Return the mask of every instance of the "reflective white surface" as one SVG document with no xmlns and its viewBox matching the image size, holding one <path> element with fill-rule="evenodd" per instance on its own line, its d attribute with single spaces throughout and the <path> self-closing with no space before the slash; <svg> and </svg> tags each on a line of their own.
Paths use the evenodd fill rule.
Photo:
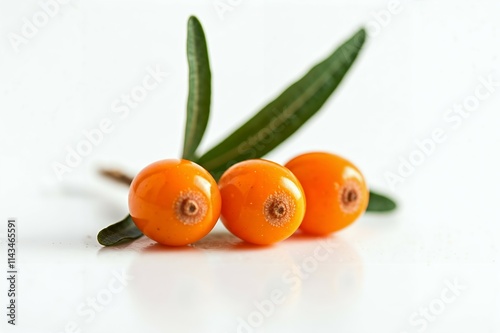
<svg viewBox="0 0 500 333">
<path fill-rule="evenodd" d="M 0 3 L 0 219 L 19 218 L 18 327 L 9 327 L 2 312 L 1 332 L 138 332 L 424 332 L 500 332 L 500 291 L 498 190 L 500 183 L 498 151 L 500 115 L 499 58 L 500 4 L 490 1 L 403 1 L 401 11 L 376 29 L 374 14 L 388 9 L 388 2 L 382 1 L 241 2 L 220 18 L 211 2 L 197 1 L 190 4 L 134 1 L 71 1 L 16 53 L 6 36 L 21 31 L 23 17 L 31 17 L 40 7 L 36 1 Z M 360 25 L 367 22 L 371 34 L 363 54 L 331 100 L 307 126 L 267 158 L 283 163 L 300 152 L 320 149 L 338 153 L 356 162 L 374 188 L 390 193 L 401 205 L 396 213 L 387 215 L 365 215 L 351 227 L 325 239 L 297 236 L 271 247 L 255 247 L 243 244 L 218 225 L 210 235 L 195 245 L 177 249 L 163 248 L 146 239 L 115 248 L 101 248 L 94 239 L 97 231 L 127 214 L 127 189 L 102 178 L 96 172 L 102 166 L 120 167 L 131 174 L 155 160 L 180 155 L 187 85 L 185 38 L 187 17 L 194 13 L 200 18 L 207 35 L 214 79 L 213 111 L 202 150 L 211 146 L 342 41 Z M 68 147 L 74 150 L 105 119 L 111 119 L 113 127 L 60 182 L 53 170 L 53 162 L 65 162 Z M 156 69 L 168 72 L 136 107 L 115 112 L 122 94 L 128 94 Z M 407 168 L 404 178 L 392 188 L 386 177 L 388 171 L 398 175 L 398 168 Z M 425 142 L 429 151 L 414 165 L 401 166 L 413 156 L 416 160 Z M 473 111 L 457 111 L 456 106 L 474 102 L 474 95 L 479 102 Z M 5 227 L 0 227 L 1 258 L 6 258 Z M 6 302 L 7 280 L 0 279 L 1 304 Z"/>
</svg>

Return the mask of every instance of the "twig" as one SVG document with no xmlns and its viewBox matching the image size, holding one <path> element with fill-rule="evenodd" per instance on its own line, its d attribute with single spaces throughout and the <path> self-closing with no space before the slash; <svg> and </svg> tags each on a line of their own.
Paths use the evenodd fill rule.
<svg viewBox="0 0 500 333">
<path fill-rule="evenodd" d="M 125 174 L 121 171 L 116 169 L 100 169 L 100 174 L 110 179 L 115 181 L 126 185 L 130 185 L 133 179 L 133 177 L 131 177 Z"/>
</svg>

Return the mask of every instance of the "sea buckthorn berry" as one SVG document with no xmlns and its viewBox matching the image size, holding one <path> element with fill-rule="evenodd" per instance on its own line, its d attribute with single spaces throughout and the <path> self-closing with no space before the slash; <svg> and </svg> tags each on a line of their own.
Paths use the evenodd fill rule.
<svg viewBox="0 0 500 333">
<path fill-rule="evenodd" d="M 129 208 L 132 219 L 136 225 L 145 235 L 161 244 L 172 246 L 181 246 L 195 242 L 207 235 L 214 227 L 220 215 L 221 203 L 220 194 L 215 179 L 204 169 L 192 161 L 171 159 L 158 161 L 147 166 L 132 181 L 129 194 Z"/>
<path fill-rule="evenodd" d="M 262 245 L 268 245 L 286 239 L 296 231 L 302 220 L 305 210 L 305 197 L 301 186 L 296 177 L 289 170 L 278 164 L 270 161 L 259 159 L 255 159 L 238 163 L 229 168 L 220 178 L 219 185 L 222 201 L 221 220 L 228 230 L 238 237 L 250 243 Z"/>
<path fill-rule="evenodd" d="M 284 165 L 292 171 L 299 180 L 304 190 L 307 202 L 306 213 L 300 228 L 304 233 L 316 235 L 326 235 L 344 228 L 352 223 L 366 210 L 369 199 L 369 194 L 365 180 L 359 169 L 347 160 L 334 154 L 319 152 L 301 154 Z"/>
</svg>

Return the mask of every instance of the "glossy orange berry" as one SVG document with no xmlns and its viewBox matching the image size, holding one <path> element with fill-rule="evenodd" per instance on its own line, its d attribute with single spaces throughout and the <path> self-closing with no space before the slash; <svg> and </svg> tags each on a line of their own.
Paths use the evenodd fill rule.
<svg viewBox="0 0 500 333">
<path fill-rule="evenodd" d="M 278 164 L 270 161 L 259 159 L 255 159 L 238 163 L 229 168 L 220 178 L 219 185 L 222 201 L 221 220 L 228 230 L 238 237 L 250 243 L 262 245 L 268 245 L 286 239 L 296 231 L 302 220 L 305 210 L 305 197 L 301 186 L 297 179 L 289 170 Z"/>
<path fill-rule="evenodd" d="M 145 235 L 161 244 L 172 246 L 180 246 L 189 244 L 197 241 L 209 233 L 215 225 L 220 215 L 221 199 L 217 184 L 211 175 L 204 169 L 192 161 L 171 159 L 158 161 L 147 166 L 132 181 L 129 194 L 129 208 L 132 219 L 136 225 Z"/>
<path fill-rule="evenodd" d="M 285 166 L 292 171 L 299 180 L 304 190 L 307 202 L 306 213 L 300 228 L 305 233 L 316 235 L 326 235 L 344 228 L 354 222 L 366 210 L 369 199 L 369 192 L 364 178 L 359 169 L 347 160 L 334 154 L 319 152 L 302 154 L 288 162 Z"/>
</svg>

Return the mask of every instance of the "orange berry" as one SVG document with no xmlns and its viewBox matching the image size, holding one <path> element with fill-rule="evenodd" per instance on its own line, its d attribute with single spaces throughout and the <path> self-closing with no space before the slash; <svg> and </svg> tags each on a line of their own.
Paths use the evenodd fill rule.
<svg viewBox="0 0 500 333">
<path fill-rule="evenodd" d="M 229 168 L 220 178 L 219 185 L 222 201 L 221 220 L 228 230 L 238 237 L 250 243 L 262 245 L 268 245 L 286 239 L 296 231 L 300 224 L 304 215 L 305 207 L 305 199 L 303 190 L 297 179 L 289 170 L 278 164 L 270 161 L 259 159 L 255 159 L 238 163 Z"/>
<path fill-rule="evenodd" d="M 207 235 L 214 227 L 220 215 L 221 199 L 217 184 L 211 175 L 204 169 L 192 161 L 171 159 L 158 161 L 147 166 L 136 176 L 130 186 L 129 199 L 129 208 L 132 219 L 136 225 L 145 235 L 161 244 L 173 246 L 181 246 L 195 242 Z"/>
<path fill-rule="evenodd" d="M 299 180 L 304 190 L 307 202 L 306 213 L 300 228 L 305 233 L 316 235 L 326 235 L 344 228 L 352 223 L 366 210 L 369 199 L 369 194 L 365 180 L 358 168 L 342 157 L 328 153 L 314 152 L 297 156 L 286 164 L 285 166 L 292 171 Z"/>
</svg>

